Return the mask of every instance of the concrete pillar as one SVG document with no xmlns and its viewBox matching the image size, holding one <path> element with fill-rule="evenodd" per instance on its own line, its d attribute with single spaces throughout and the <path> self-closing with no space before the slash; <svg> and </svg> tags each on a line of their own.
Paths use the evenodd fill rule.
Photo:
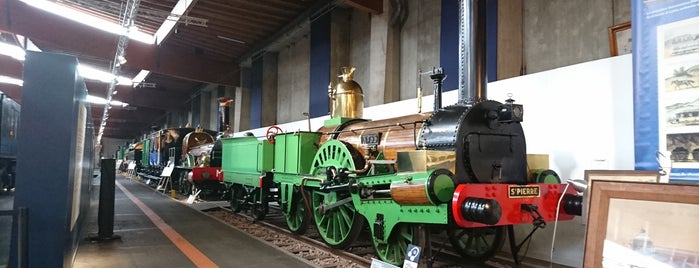
<svg viewBox="0 0 699 268">
<path fill-rule="evenodd" d="M 264 127 L 276 124 L 277 122 L 277 97 L 278 75 L 277 68 L 278 70 L 278 53 L 274 52 L 268 52 L 263 55 L 262 78 L 262 101 L 260 127 Z"/>
<path fill-rule="evenodd" d="M 511 1 L 498 1 L 498 34 L 497 77 L 498 80 L 519 76 L 523 68 L 523 42 L 522 38 L 523 28 L 523 0 L 513 0 Z"/>
<path fill-rule="evenodd" d="M 199 126 L 205 129 L 211 129 L 210 123 L 211 115 L 211 95 L 212 95 L 210 91 L 201 91 L 199 100 L 200 104 L 199 109 L 199 117 L 198 124 L 192 124 L 192 127 L 197 127 Z"/>
<path fill-rule="evenodd" d="M 424 95 L 432 94 L 432 81 L 427 75 L 421 76 L 419 81 L 417 76 L 418 70 L 429 71 L 433 68 L 440 66 L 439 58 L 440 54 L 441 1 L 427 0 L 419 0 L 417 1 L 407 1 L 407 6 L 402 8 L 407 9 L 407 16 L 404 24 L 401 29 L 400 82 L 400 98 L 403 100 L 417 97 L 417 84 L 421 81 Z"/>
<path fill-rule="evenodd" d="M 310 40 L 309 36 L 303 36 L 280 50 L 278 60 L 278 70 L 277 113 L 277 123 L 280 124 L 304 119 L 302 113 L 310 111 L 309 103 L 310 99 L 310 60 Z M 322 94 L 327 97 L 327 92 Z M 324 112 L 328 112 L 326 107 Z"/>
<path fill-rule="evenodd" d="M 369 88 L 364 88 L 365 102 L 366 107 L 372 106 L 399 100 L 400 88 L 399 74 L 400 70 L 400 32 L 390 25 L 390 18 L 391 10 L 390 1 L 384 1 L 384 12 L 377 15 L 372 15 L 371 19 L 370 48 L 370 79 Z"/>
<path fill-rule="evenodd" d="M 238 104 L 235 108 L 234 126 L 233 129 L 234 132 L 238 132 L 248 130 L 250 129 L 250 81 L 251 83 L 250 67 L 242 67 L 240 72 L 241 76 L 240 80 L 241 82 L 241 86 L 236 88 L 235 98 L 234 102 Z"/>
</svg>

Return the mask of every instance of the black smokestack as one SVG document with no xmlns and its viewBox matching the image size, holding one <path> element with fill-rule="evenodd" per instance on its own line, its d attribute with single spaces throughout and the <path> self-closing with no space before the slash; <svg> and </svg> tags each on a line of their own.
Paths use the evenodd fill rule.
<svg viewBox="0 0 699 268">
<path fill-rule="evenodd" d="M 487 98 L 486 93 L 485 48 L 485 14 L 486 12 L 484 0 L 460 0 L 460 19 L 459 42 L 459 80 L 458 103 L 469 105 Z"/>
</svg>

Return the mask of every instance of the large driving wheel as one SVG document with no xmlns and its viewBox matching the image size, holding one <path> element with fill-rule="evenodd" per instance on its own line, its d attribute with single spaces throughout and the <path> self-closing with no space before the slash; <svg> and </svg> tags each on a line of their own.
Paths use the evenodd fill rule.
<svg viewBox="0 0 699 268">
<path fill-rule="evenodd" d="M 388 241 L 382 241 L 373 235 L 372 238 L 374 247 L 377 254 L 383 261 L 399 266 L 403 263 L 408 245 L 413 242 L 413 230 L 412 225 L 400 223 L 393 228 L 391 233 L 387 240 Z"/>
<path fill-rule="evenodd" d="M 290 206 L 287 211 L 285 207 L 284 216 L 286 220 L 288 228 L 292 233 L 299 234 L 303 234 L 307 229 L 310 218 L 309 214 L 306 209 L 305 203 L 300 190 L 297 186 L 293 186 L 293 190 L 285 194 L 291 194 L 291 202 L 285 206 Z"/>
<path fill-rule="evenodd" d="M 233 184 L 230 189 L 230 207 L 232 212 L 235 213 L 239 213 L 243 208 L 243 206 L 245 202 L 245 191 L 242 186 L 243 185 L 237 184 Z"/>
<path fill-rule="evenodd" d="M 346 202 L 352 196 L 348 191 L 344 190 L 325 192 L 318 190 L 314 190 L 311 195 L 311 203 L 314 218 L 318 231 L 325 243 L 334 248 L 346 248 L 355 240 L 363 227 L 364 221 L 363 217 L 357 212 L 352 201 Z M 330 140 L 322 145 L 314 158 L 311 173 L 316 176 L 322 176 L 326 171 L 326 167 L 345 168 L 355 171 L 356 161 L 363 160 L 353 147 L 337 140 Z M 339 206 L 336 202 L 342 202 Z"/>
<path fill-rule="evenodd" d="M 493 257 L 503 246 L 506 231 L 505 226 L 497 226 L 493 227 L 468 228 L 464 229 L 450 229 L 447 231 L 449 239 L 455 250 L 466 259 L 470 261 L 484 261 Z"/>
</svg>

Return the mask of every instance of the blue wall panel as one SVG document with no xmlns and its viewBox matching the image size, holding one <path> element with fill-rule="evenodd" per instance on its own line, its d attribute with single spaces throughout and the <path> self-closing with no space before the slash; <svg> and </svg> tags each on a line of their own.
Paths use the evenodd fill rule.
<svg viewBox="0 0 699 268">
<path fill-rule="evenodd" d="M 442 0 L 441 12 L 440 51 L 440 64 L 447 76 L 443 86 L 445 91 L 453 90 L 458 88 L 459 66 L 459 10 L 460 0 Z M 497 23 L 498 19 L 497 14 L 498 4 L 498 0 L 482 0 L 486 6 L 486 14 L 480 14 L 486 16 L 486 60 L 487 82 L 497 81 Z"/>
<path fill-rule="evenodd" d="M 28 52 L 24 65 L 24 80 L 19 135 L 19 146 L 16 171 L 17 177 L 14 206 L 28 208 L 28 247 L 27 251 L 28 267 L 72 267 L 72 257 L 76 250 L 90 198 L 90 186 L 89 182 L 92 177 L 93 135 L 89 104 L 85 102 L 87 92 L 84 82 L 77 74 L 77 59 L 72 56 L 46 53 Z M 15 243 L 12 250 L 16 250 Z"/>
<path fill-rule="evenodd" d="M 262 90 L 263 68 L 263 57 L 259 57 L 252 62 L 250 74 L 251 75 L 250 86 L 250 128 L 253 129 L 261 127 L 261 115 L 263 107 L 262 106 Z"/>
<path fill-rule="evenodd" d="M 330 67 L 331 45 L 330 35 L 331 17 L 330 13 L 326 13 L 316 18 L 311 22 L 310 67 L 310 78 L 309 109 L 311 117 L 326 116 L 329 112 L 329 102 L 327 94 L 328 86 L 330 82 Z"/>
<path fill-rule="evenodd" d="M 440 64 L 448 78 L 444 79 L 443 87 L 444 91 L 448 91 L 458 89 L 459 65 L 458 67 L 459 47 L 459 0 L 442 0 L 441 13 L 440 51 Z"/>
</svg>

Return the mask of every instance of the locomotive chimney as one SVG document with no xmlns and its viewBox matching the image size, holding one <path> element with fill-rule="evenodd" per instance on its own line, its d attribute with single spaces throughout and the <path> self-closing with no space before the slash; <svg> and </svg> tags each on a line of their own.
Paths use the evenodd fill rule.
<svg viewBox="0 0 699 268">
<path fill-rule="evenodd" d="M 221 132 L 225 132 L 230 123 L 230 117 L 229 119 L 230 109 L 230 104 L 233 100 L 230 98 L 224 97 L 220 97 L 219 99 L 218 97 L 219 106 L 219 110 L 218 131 Z"/>
<path fill-rule="evenodd" d="M 487 98 L 486 93 L 485 50 L 485 2 L 482 0 L 460 0 L 459 52 L 459 80 L 458 103 L 469 105 Z"/>
</svg>

